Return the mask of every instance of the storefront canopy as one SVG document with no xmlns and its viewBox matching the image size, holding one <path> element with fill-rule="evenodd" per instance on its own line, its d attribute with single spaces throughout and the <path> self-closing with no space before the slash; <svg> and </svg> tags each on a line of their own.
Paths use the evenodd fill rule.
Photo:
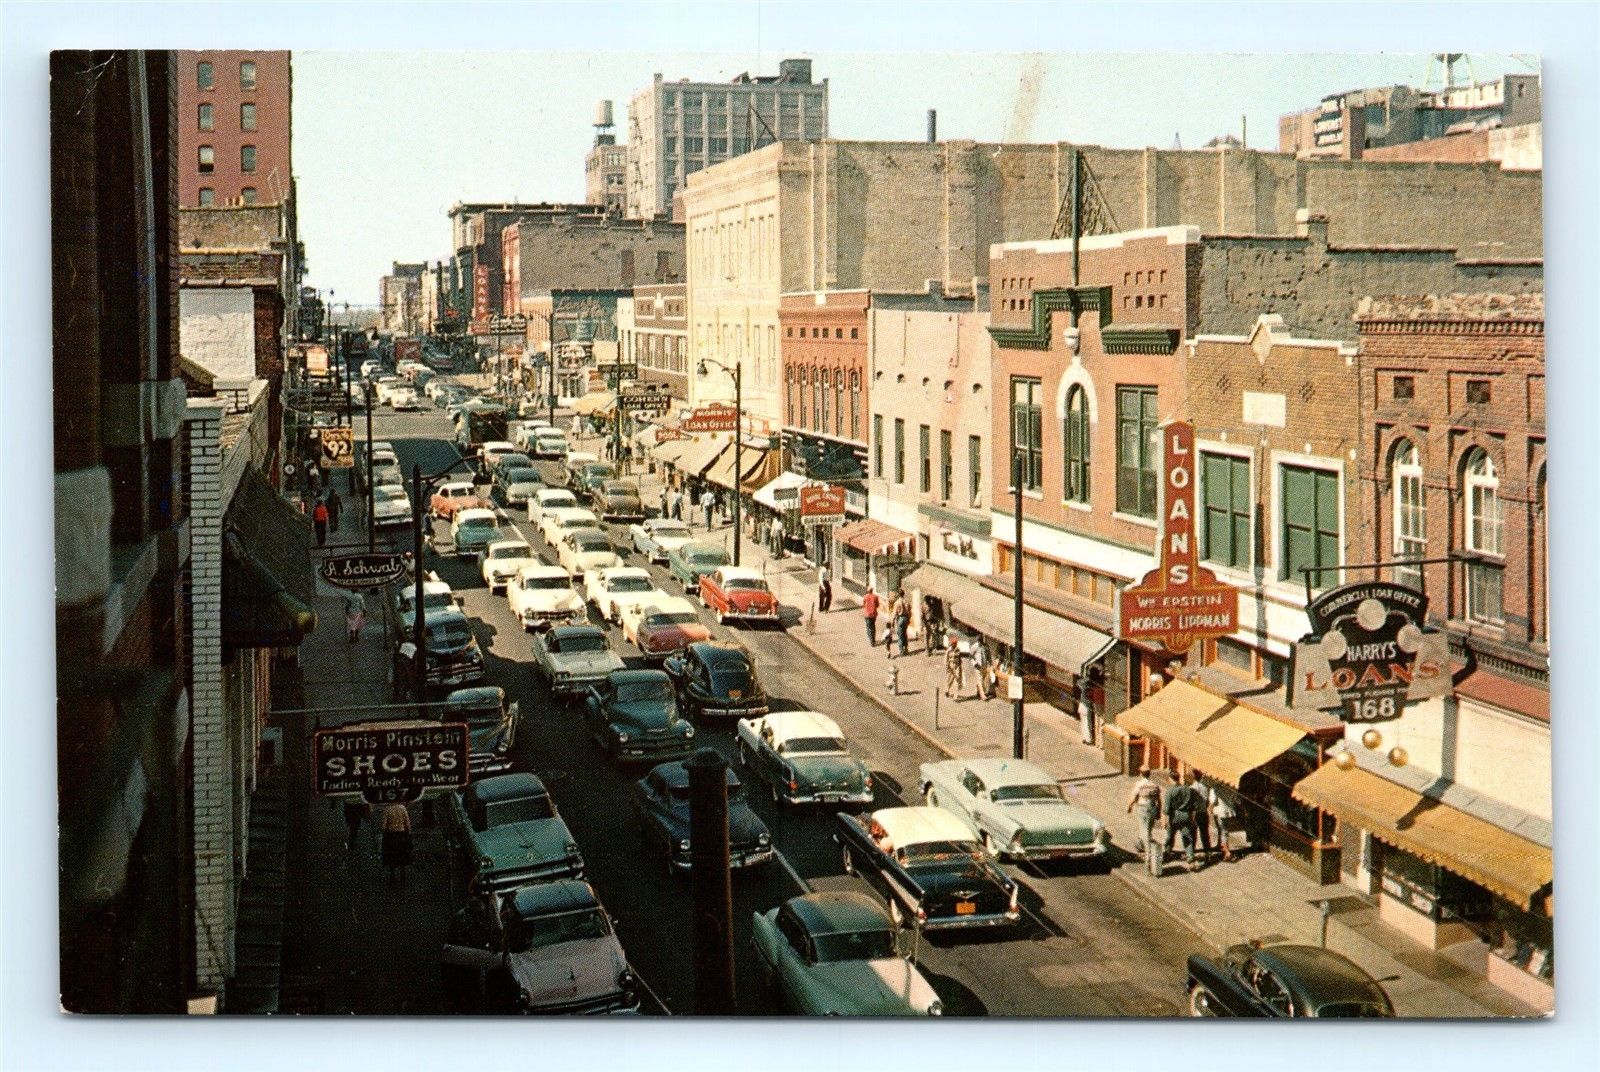
<svg viewBox="0 0 1600 1072">
<path fill-rule="evenodd" d="M 1168 749 L 1186 763 L 1237 788 L 1243 775 L 1256 769 L 1292 748 L 1305 736 L 1304 731 L 1182 681 L 1171 681 L 1141 703 L 1116 716 L 1117 726 L 1162 741 Z"/>
<path fill-rule="evenodd" d="M 744 446 L 736 459 L 743 468 L 741 487 L 747 490 L 754 482 L 758 488 L 764 482 L 765 472 L 769 467 L 769 458 L 772 453 L 766 450 Z M 736 458 L 734 450 L 730 448 L 718 460 L 705 475 L 711 482 L 725 488 L 732 490 Z"/>
<path fill-rule="evenodd" d="M 1386 842 L 1447 869 L 1527 909 L 1536 898 L 1549 891 L 1553 878 L 1552 849 L 1517 836 L 1473 815 L 1357 767 L 1344 770 L 1329 762 L 1293 787 L 1293 795 L 1302 802 L 1324 810 Z"/>
<path fill-rule="evenodd" d="M 906 588 L 917 588 L 944 601 L 955 617 L 995 638 L 1006 639 L 1012 636 L 1014 628 L 1014 601 L 1006 595 L 983 586 L 973 577 L 927 562 L 904 580 Z M 1084 625 L 1030 606 L 1024 606 L 1023 651 L 1047 664 L 1077 674 L 1102 651 L 1110 639 L 1107 635 Z"/>
<path fill-rule="evenodd" d="M 222 595 L 222 639 L 230 648 L 295 647 L 317 626 L 314 604 L 316 582 L 311 562 L 312 528 L 307 519 L 278 494 L 254 468 L 245 471 L 226 513 L 223 546 Z"/>
<path fill-rule="evenodd" d="M 610 407 L 615 398 L 611 392 L 602 391 L 589 393 L 575 400 L 571 407 L 574 413 L 586 416 L 596 414 Z"/>
<path fill-rule="evenodd" d="M 834 531 L 834 539 L 870 557 L 894 553 L 909 555 L 914 554 L 915 535 L 872 519 L 864 519 L 841 526 Z"/>
<path fill-rule="evenodd" d="M 662 463 L 674 463 L 695 441 L 690 438 L 681 438 L 657 442 L 649 448 L 650 456 Z"/>
<path fill-rule="evenodd" d="M 697 439 L 688 445 L 673 462 L 674 467 L 686 476 L 699 477 L 733 444 L 731 438 L 718 438 L 716 439 Z"/>
<path fill-rule="evenodd" d="M 813 482 L 806 477 L 787 469 L 754 493 L 755 501 L 771 510 L 782 513 L 786 511 L 798 509 L 798 496 L 780 500 L 777 496 L 777 492 L 801 488 Z"/>
</svg>

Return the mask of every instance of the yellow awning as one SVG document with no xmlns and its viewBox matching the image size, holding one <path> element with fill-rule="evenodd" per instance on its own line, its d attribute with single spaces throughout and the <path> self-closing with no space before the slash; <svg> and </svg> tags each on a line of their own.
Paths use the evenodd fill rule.
<svg viewBox="0 0 1600 1072">
<path fill-rule="evenodd" d="M 591 415 L 609 406 L 614 400 L 614 395 L 610 392 L 594 392 L 585 395 L 574 401 L 572 405 L 573 412 L 580 415 Z"/>
<path fill-rule="evenodd" d="M 1172 681 L 1136 706 L 1116 716 L 1117 726 L 1159 740 L 1174 754 L 1191 766 L 1237 788 L 1242 776 L 1289 750 L 1306 735 L 1303 731 L 1182 681 Z"/>
<path fill-rule="evenodd" d="M 1553 882 L 1552 849 L 1517 836 L 1484 820 L 1355 766 L 1345 771 L 1328 762 L 1295 786 L 1292 794 L 1302 802 L 1324 810 L 1386 842 L 1447 869 L 1528 909 L 1536 896 Z"/>
</svg>

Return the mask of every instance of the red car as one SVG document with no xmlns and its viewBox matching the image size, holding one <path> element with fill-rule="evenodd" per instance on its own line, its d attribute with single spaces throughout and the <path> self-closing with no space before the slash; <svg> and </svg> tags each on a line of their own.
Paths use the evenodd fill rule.
<svg viewBox="0 0 1600 1072">
<path fill-rule="evenodd" d="M 709 630 L 700 622 L 692 603 L 680 597 L 668 597 L 648 604 L 630 604 L 624 610 L 622 627 L 625 638 L 632 640 L 646 658 L 660 659 L 681 651 L 691 644 L 711 639 Z"/>
<path fill-rule="evenodd" d="M 485 498 L 476 494 L 474 485 L 469 481 L 455 481 L 441 485 L 431 498 L 429 507 L 433 517 L 449 521 L 458 510 L 476 508 L 493 508 L 493 504 Z"/>
<path fill-rule="evenodd" d="M 749 567 L 723 566 L 700 578 L 700 598 L 705 605 L 713 610 L 719 623 L 732 619 L 742 619 L 748 621 L 778 621 L 778 601 L 768 588 L 760 571 Z"/>
</svg>

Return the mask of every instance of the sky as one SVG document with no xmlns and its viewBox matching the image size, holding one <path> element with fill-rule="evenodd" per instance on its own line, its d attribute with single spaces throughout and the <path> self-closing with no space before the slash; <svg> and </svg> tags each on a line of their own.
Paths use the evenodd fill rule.
<svg viewBox="0 0 1600 1072">
<path fill-rule="evenodd" d="M 627 101 L 661 73 L 666 80 L 728 81 L 740 73 L 775 74 L 781 58 L 811 58 L 814 78 L 829 80 L 830 137 L 858 140 L 923 140 L 928 108 L 937 110 L 939 139 L 1003 140 L 1015 129 L 1024 141 L 1070 141 L 1124 148 L 1198 148 L 1218 134 L 1245 135 L 1251 148 L 1276 149 L 1278 116 L 1313 106 L 1328 93 L 1394 83 L 1422 86 L 1430 74 L 1428 54 L 1294 54 L 847 52 L 792 50 L 768 36 L 757 50 L 622 52 L 594 50 L 475 52 L 294 51 L 293 60 L 293 154 L 310 286 L 334 289 L 336 300 L 375 306 L 379 280 L 395 261 L 445 260 L 451 255 L 447 208 L 457 201 L 580 202 L 584 196 L 584 156 L 593 143 L 595 101 L 613 100 L 618 142 L 626 141 Z M 1538 69 L 1534 57 L 1473 53 L 1469 58 L 1476 80 Z M 1044 72 L 1033 120 L 1016 124 L 1021 76 L 1031 68 Z"/>
</svg>

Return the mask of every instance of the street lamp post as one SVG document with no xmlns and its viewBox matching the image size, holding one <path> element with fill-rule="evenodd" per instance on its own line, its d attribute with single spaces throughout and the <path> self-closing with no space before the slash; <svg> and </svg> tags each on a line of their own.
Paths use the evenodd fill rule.
<svg viewBox="0 0 1600 1072">
<path fill-rule="evenodd" d="M 373 384 L 367 379 L 363 391 L 365 406 L 366 434 L 366 467 L 364 480 L 366 485 L 368 544 L 370 552 L 375 549 L 375 533 L 373 475 L 372 471 L 373 447 L 372 411 L 373 407 Z"/>
<path fill-rule="evenodd" d="M 734 534 L 733 565 L 740 566 L 742 535 L 741 520 L 742 466 L 742 364 L 737 364 L 731 368 L 712 359 L 701 358 L 699 372 L 704 375 L 708 365 L 712 365 L 731 375 L 734 382 L 736 419 L 734 434 L 735 470 L 733 477 L 733 502 L 732 519 Z"/>
<path fill-rule="evenodd" d="M 1014 542 L 1013 565 L 1014 594 L 1013 609 L 1013 647 L 1011 663 L 1011 675 L 1014 683 L 1008 686 L 1013 693 L 1012 749 L 1014 758 L 1021 759 L 1024 755 L 1024 705 L 1022 696 L 1024 603 L 1023 598 L 1023 545 L 1022 536 L 1023 514 L 1023 457 L 1019 454 L 1013 457 L 1014 507 Z"/>
</svg>

